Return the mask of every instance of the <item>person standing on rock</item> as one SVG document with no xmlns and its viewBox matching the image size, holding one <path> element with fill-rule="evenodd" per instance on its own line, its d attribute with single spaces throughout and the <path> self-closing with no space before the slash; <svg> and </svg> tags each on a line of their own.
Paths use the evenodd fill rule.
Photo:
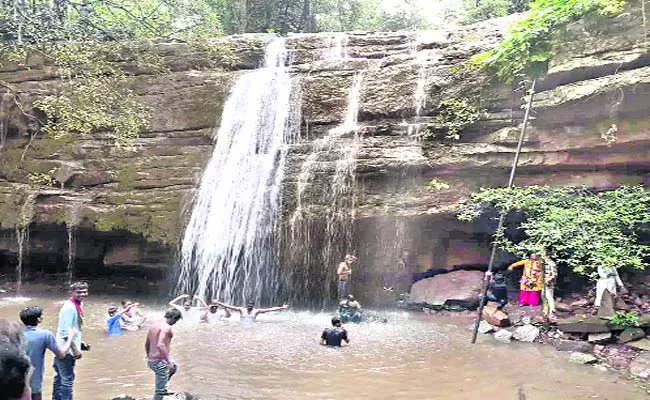
<svg viewBox="0 0 650 400">
<path fill-rule="evenodd" d="M 337 270 L 338 280 L 338 296 L 339 300 L 344 300 L 347 295 L 347 286 L 349 282 L 352 271 L 352 266 L 358 259 L 354 256 L 347 253 L 344 259 L 339 265 Z"/>
<path fill-rule="evenodd" d="M 605 290 L 609 291 L 615 297 L 617 293 L 617 289 L 619 286 L 624 294 L 626 290 L 624 285 L 618 274 L 616 267 L 598 266 L 598 280 L 596 284 L 596 297 L 594 303 L 595 307 L 600 307 Z"/>
<path fill-rule="evenodd" d="M 68 353 L 62 358 L 54 358 L 54 364 L 55 376 L 53 382 L 53 400 L 73 400 L 73 387 L 75 376 L 74 370 L 76 361 L 82 357 L 80 350 L 90 349 L 82 342 L 81 337 L 84 314 L 83 302 L 88 295 L 88 283 L 84 282 L 76 282 L 70 285 L 70 289 L 71 297 L 63 303 L 59 313 L 56 339 L 58 347 L 64 347 L 70 336 L 75 332 L 77 333 L 74 337 Z"/>
<path fill-rule="evenodd" d="M 558 274 L 557 265 L 546 253 L 543 255 L 544 271 L 544 298 L 546 301 L 546 315 L 552 320 L 556 319 L 555 316 L 555 301 L 554 292 Z"/>
<path fill-rule="evenodd" d="M 531 254 L 529 259 L 520 261 L 512 264 L 507 269 L 511 271 L 515 268 L 524 267 L 524 271 L 520 283 L 520 291 L 519 304 L 523 306 L 539 306 L 540 302 L 540 292 L 543 288 L 541 263 L 537 258 L 536 254 Z"/>
<path fill-rule="evenodd" d="M 155 373 L 155 385 L 154 400 L 160 400 L 166 395 L 173 394 L 168 392 L 168 383 L 171 378 L 177 371 L 178 367 L 171 357 L 171 342 L 173 337 L 172 326 L 178 322 L 182 317 L 181 312 L 177 309 L 173 308 L 167 310 L 162 321 L 158 321 L 149 328 L 145 344 L 146 355 L 148 360 L 148 367 Z"/>
</svg>

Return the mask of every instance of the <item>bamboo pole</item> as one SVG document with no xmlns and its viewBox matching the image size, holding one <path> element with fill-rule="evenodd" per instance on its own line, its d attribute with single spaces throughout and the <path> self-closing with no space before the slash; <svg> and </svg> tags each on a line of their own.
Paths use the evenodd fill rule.
<svg viewBox="0 0 650 400">
<path fill-rule="evenodd" d="M 530 94 L 528 101 L 523 123 L 518 142 L 515 155 L 513 162 L 507 187 L 510 188 L 513 186 L 515 175 L 520 155 L 524 137 L 526 132 L 535 93 L 536 78 L 534 79 L 529 90 Z M 483 284 L 482 293 L 479 304 L 477 319 L 473 330 L 473 334 L 471 342 L 473 344 L 476 342 L 478 330 L 482 317 L 482 313 L 485 305 L 487 292 L 489 287 L 489 281 L 485 280 Z M 493 244 L 488 266 L 488 272 L 492 272 L 496 251 L 496 240 Z M 505 218 L 505 213 L 501 212 L 496 231 L 497 232 L 502 230 Z"/>
</svg>

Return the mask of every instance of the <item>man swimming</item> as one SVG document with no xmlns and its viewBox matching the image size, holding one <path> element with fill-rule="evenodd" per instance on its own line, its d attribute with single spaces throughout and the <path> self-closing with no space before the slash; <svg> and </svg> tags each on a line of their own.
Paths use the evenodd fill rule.
<svg viewBox="0 0 650 400">
<path fill-rule="evenodd" d="M 206 322 L 204 323 L 212 324 L 216 323 L 220 321 L 224 318 L 230 318 L 231 314 L 229 310 L 221 306 L 213 301 L 210 305 L 208 309 L 203 312 L 201 316 L 201 321 Z"/>
<path fill-rule="evenodd" d="M 182 319 L 186 321 L 199 321 L 200 319 L 201 311 L 206 309 L 207 305 L 204 300 L 199 297 L 195 297 L 195 300 L 202 304 L 199 306 L 192 306 L 192 302 L 189 300 L 190 296 L 186 294 L 184 294 L 177 297 L 169 302 L 169 306 L 176 309 L 181 312 Z M 185 299 L 183 302 L 182 306 L 177 304 L 181 299 Z"/>
<path fill-rule="evenodd" d="M 240 313 L 240 321 L 246 323 L 250 323 L 255 322 L 257 315 L 270 312 L 284 310 L 290 308 L 286 303 L 282 306 L 263 309 L 256 309 L 253 302 L 249 302 L 246 307 L 236 307 L 222 303 L 216 300 L 213 300 L 213 304 L 216 304 L 223 307 L 228 310 L 235 311 Z"/>
<path fill-rule="evenodd" d="M 338 317 L 332 317 L 331 322 L 333 327 L 325 329 L 322 334 L 320 343 L 321 345 L 330 346 L 341 347 L 343 340 L 349 345 L 349 339 L 347 335 L 347 331 L 342 327 L 341 319 Z"/>
</svg>

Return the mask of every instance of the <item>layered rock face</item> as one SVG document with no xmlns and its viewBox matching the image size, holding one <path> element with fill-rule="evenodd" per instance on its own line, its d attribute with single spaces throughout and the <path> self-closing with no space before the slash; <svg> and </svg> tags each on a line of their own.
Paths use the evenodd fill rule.
<svg viewBox="0 0 650 400">
<path fill-rule="evenodd" d="M 394 269 L 402 247 L 410 249 L 421 269 L 479 265 L 488 261 L 490 223 L 461 224 L 453 217 L 458 207 L 476 188 L 506 185 L 522 117 L 522 91 L 485 82 L 485 78 L 461 67 L 471 56 L 496 45 L 513 17 L 468 27 L 425 34 L 405 33 L 293 35 L 287 38 L 292 72 L 299 76 L 301 105 L 292 119 L 300 122 L 300 137 L 290 145 L 283 193 L 285 260 L 290 275 L 287 284 L 321 299 L 333 296 L 336 262 L 349 250 L 361 258 L 351 286 L 374 300 L 381 299 L 381 274 Z M 213 146 L 212 127 L 217 126 L 229 88 L 244 71 L 261 64 L 266 36 L 249 35 L 221 39 L 235 57 L 226 64 L 210 63 L 208 55 L 183 44 L 156 44 L 155 51 L 163 57 L 170 72 L 158 76 L 137 70 L 135 88 L 144 103 L 153 108 L 151 130 L 140 135 L 138 152 L 125 153 L 113 148 L 106 135 L 96 134 L 63 144 L 39 135 L 21 156 L 30 138 L 22 127 L 18 110 L 8 107 L 9 134 L 0 155 L 0 222 L 5 239 L 0 242 L 0 261 L 13 266 L 17 247 L 13 228 L 27 198 L 33 200 L 34 219 L 29 246 L 31 263 L 49 271 L 65 263 L 67 248 L 65 228 L 72 212 L 81 216 L 77 231 L 77 260 L 101 271 L 104 266 L 172 266 L 174 247 L 182 233 L 184 214 L 191 206 L 191 195 Z M 538 84 L 532 123 L 524 144 L 516 184 L 586 185 L 601 189 L 648 182 L 650 166 L 647 106 L 650 95 L 650 60 L 646 48 L 642 12 L 632 5 L 629 12 L 611 20 L 574 23 L 563 33 L 557 44 L 559 54 L 550 66 L 548 76 Z M 461 132 L 459 140 L 446 139 L 438 117 L 444 100 L 468 98 L 476 95 L 488 113 L 478 122 Z M 29 70 L 4 65 L 0 78 L 14 85 L 25 99 L 31 99 L 58 84 L 49 66 L 35 62 Z M 60 188 L 29 184 L 28 173 L 43 173 L 57 167 Z M 350 113 L 350 94 L 358 82 L 357 128 L 336 131 Z M 345 177 L 344 203 L 332 204 L 332 188 L 338 187 L 337 175 Z M 441 133 L 432 139 L 422 140 L 418 134 L 426 132 Z M 331 212 L 345 207 L 344 215 Z"/>
</svg>

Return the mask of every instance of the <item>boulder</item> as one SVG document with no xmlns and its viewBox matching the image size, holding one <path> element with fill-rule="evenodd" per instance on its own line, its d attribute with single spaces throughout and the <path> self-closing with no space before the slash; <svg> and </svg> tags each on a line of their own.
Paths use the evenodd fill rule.
<svg viewBox="0 0 650 400">
<path fill-rule="evenodd" d="M 469 309 L 478 307 L 479 297 L 482 287 L 484 273 L 477 271 L 456 271 L 439 275 L 429 278 L 421 280 L 413 284 L 408 301 L 412 305 L 426 305 L 435 308 L 446 308 L 453 309 L 460 308 Z"/>
<path fill-rule="evenodd" d="M 572 312 L 573 309 L 572 306 L 566 303 L 562 302 L 557 302 L 555 305 L 555 309 L 556 311 L 565 312 Z"/>
<path fill-rule="evenodd" d="M 594 346 L 589 343 L 582 341 L 566 340 L 560 339 L 556 339 L 553 343 L 554 347 L 559 351 L 575 352 L 586 353 L 593 353 Z"/>
<path fill-rule="evenodd" d="M 650 378 L 650 353 L 641 353 L 637 358 L 632 361 L 629 368 L 629 372 L 634 376 L 644 379 Z"/>
<path fill-rule="evenodd" d="M 614 303 L 614 299 L 611 293 L 607 290 L 605 290 L 602 297 L 601 304 L 598 308 L 598 317 L 602 318 L 606 318 L 615 315 Z"/>
<path fill-rule="evenodd" d="M 498 308 L 490 306 L 488 307 L 484 307 L 482 315 L 484 320 L 493 326 L 504 327 L 510 326 L 510 321 L 508 315 L 502 311 L 497 309 Z"/>
<path fill-rule="evenodd" d="M 513 333 L 505 329 L 501 329 L 494 333 L 494 339 L 498 341 L 504 343 L 510 343 L 513 336 Z"/>
<path fill-rule="evenodd" d="M 585 306 L 589 304 L 589 301 L 585 299 L 580 299 L 571 303 L 570 306 L 572 308 L 576 308 Z M 556 307 L 557 309 L 557 304 Z"/>
<path fill-rule="evenodd" d="M 617 310 L 619 310 L 628 311 L 630 310 L 634 307 L 625 302 L 622 298 L 618 297 L 615 302 L 615 306 L 613 307 Z"/>
<path fill-rule="evenodd" d="M 540 332 L 539 328 L 529 324 L 521 326 L 515 329 L 513 337 L 517 340 L 524 342 L 533 342 L 538 337 Z"/>
<path fill-rule="evenodd" d="M 557 328 L 564 332 L 575 333 L 602 333 L 610 331 L 605 321 L 598 318 L 572 318 L 557 323 Z"/>
<path fill-rule="evenodd" d="M 597 362 L 599 360 L 594 356 L 589 354 L 578 352 L 574 352 L 570 354 L 569 362 L 580 364 L 593 364 Z"/>
<path fill-rule="evenodd" d="M 626 343 L 628 347 L 629 346 L 638 349 L 643 350 L 650 351 L 650 339 L 646 338 L 644 338 L 638 340 Z"/>
<path fill-rule="evenodd" d="M 478 332 L 482 334 L 485 334 L 490 333 L 494 331 L 494 327 L 489 323 L 485 320 L 481 320 L 481 321 L 478 328 Z"/>
<path fill-rule="evenodd" d="M 633 327 L 631 327 L 624 330 L 620 335 L 618 339 L 620 343 L 627 343 L 636 340 L 644 338 L 646 335 L 644 329 Z"/>
<path fill-rule="evenodd" d="M 600 344 L 605 343 L 611 340 L 612 336 L 611 332 L 605 332 L 603 333 L 590 333 L 588 336 L 588 341 L 592 343 L 596 343 Z"/>
</svg>

